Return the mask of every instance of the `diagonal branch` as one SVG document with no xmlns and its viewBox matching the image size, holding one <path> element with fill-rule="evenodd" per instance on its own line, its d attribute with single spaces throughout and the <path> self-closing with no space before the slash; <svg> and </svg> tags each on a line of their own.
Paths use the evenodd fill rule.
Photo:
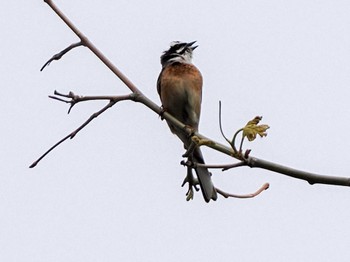
<svg viewBox="0 0 350 262">
<path fill-rule="evenodd" d="M 44 0 L 56 13 L 66 24 L 80 39 L 82 43 L 92 51 L 110 70 L 129 88 L 133 93 L 137 93 L 142 94 L 142 92 L 123 74 L 102 52 L 82 33 L 78 29 L 68 18 L 53 2 L 52 0 Z"/>
</svg>

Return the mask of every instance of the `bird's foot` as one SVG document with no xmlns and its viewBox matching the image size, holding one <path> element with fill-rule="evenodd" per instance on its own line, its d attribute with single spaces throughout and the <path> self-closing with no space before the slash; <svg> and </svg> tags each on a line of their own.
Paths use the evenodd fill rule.
<svg viewBox="0 0 350 262">
<path fill-rule="evenodd" d="M 198 192 L 199 190 L 200 189 L 196 186 L 199 184 L 198 180 L 194 178 L 193 174 L 192 169 L 191 167 L 187 167 L 187 174 L 181 186 L 183 187 L 187 182 L 188 184 L 188 190 L 186 194 L 186 200 L 188 201 L 193 199 L 194 195 L 194 190 Z"/>
<path fill-rule="evenodd" d="M 159 115 L 162 121 L 163 119 L 164 121 L 164 117 L 163 116 L 166 111 L 164 107 L 163 108 L 163 104 L 160 108 L 161 109 Z"/>
</svg>

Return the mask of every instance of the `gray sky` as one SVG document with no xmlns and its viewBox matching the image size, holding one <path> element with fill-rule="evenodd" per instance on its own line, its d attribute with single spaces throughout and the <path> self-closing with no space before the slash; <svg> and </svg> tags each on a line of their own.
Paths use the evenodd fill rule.
<svg viewBox="0 0 350 262">
<path fill-rule="evenodd" d="M 78 39 L 43 1 L 9 1 L 1 9 L 1 60 L 0 69 L 3 89 L 0 106 L 2 122 L 0 192 L 0 261 L 8 261 L 200 261 L 348 261 L 350 233 L 350 188 L 320 185 L 311 186 L 305 182 L 263 170 L 243 168 L 223 173 L 215 170 L 213 179 L 216 186 L 234 193 L 251 193 L 267 181 L 271 188 L 253 200 L 223 199 L 206 204 L 198 192 L 192 202 L 185 202 L 186 189 L 180 187 L 186 170 L 179 164 L 183 150 L 180 143 L 158 116 L 141 105 L 127 102 L 116 106 L 97 119 L 73 139 L 60 146 L 32 170 L 27 167 L 52 145 L 79 125 L 91 114 L 103 106 L 101 102 L 87 103 L 76 106 L 70 115 L 66 114 L 68 106 L 47 98 L 55 89 L 64 92 L 74 91 L 78 94 L 126 94 L 129 90 L 86 48 L 75 49 L 40 73 L 39 68 L 54 54 Z M 254 156 L 304 170 L 329 175 L 350 176 L 349 108 L 350 62 L 350 1 L 344 1 L 192 1 L 56 1 L 57 4 L 89 39 L 106 55 L 148 96 L 159 103 L 155 85 L 160 69 L 159 56 L 172 40 L 199 41 L 193 59 L 205 78 L 200 132 L 207 136 L 223 142 L 218 125 L 218 100 L 223 102 L 223 121 L 226 134 L 230 136 L 254 116 L 263 115 L 263 122 L 272 126 L 267 137 L 246 145 Z M 214 151 L 204 150 L 207 163 L 228 163 L 230 159 Z"/>
</svg>

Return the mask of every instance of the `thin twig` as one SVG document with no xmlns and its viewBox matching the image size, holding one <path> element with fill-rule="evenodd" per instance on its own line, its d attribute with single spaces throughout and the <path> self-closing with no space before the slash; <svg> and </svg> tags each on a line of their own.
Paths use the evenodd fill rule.
<svg viewBox="0 0 350 262">
<path fill-rule="evenodd" d="M 46 66 L 50 65 L 50 63 L 54 60 L 58 60 L 62 58 L 65 54 L 74 48 L 81 46 L 85 45 L 84 44 L 82 41 L 78 41 L 80 42 L 74 43 L 72 44 L 60 52 L 56 54 L 45 63 L 40 70 L 40 71 L 44 71 L 43 70 Z"/>
<path fill-rule="evenodd" d="M 242 152 L 243 145 L 245 137 L 242 135 L 242 136 L 239 148 L 239 152 Z"/>
<path fill-rule="evenodd" d="M 269 188 L 269 184 L 268 183 L 264 183 L 256 192 L 249 194 L 242 195 L 236 194 L 231 194 L 223 191 L 217 188 L 216 189 L 217 193 L 218 193 L 224 197 L 227 198 L 231 197 L 236 198 L 252 198 L 258 195 L 265 190 L 267 190 Z"/>
<path fill-rule="evenodd" d="M 49 98 L 70 104 L 69 111 L 68 109 L 68 114 L 69 114 L 73 106 L 80 102 L 89 101 L 99 100 L 100 101 L 107 100 L 111 101 L 130 100 L 135 100 L 136 95 L 132 93 L 124 96 L 113 96 L 115 95 L 110 96 L 106 95 L 100 96 L 84 96 L 76 95 L 71 91 L 67 94 L 62 94 L 55 90 L 54 92 L 54 96 L 49 95 Z M 59 97 L 71 98 L 68 100 L 66 100 Z"/>
<path fill-rule="evenodd" d="M 219 101 L 219 123 L 220 131 L 225 140 L 231 145 L 233 150 L 235 151 L 233 152 L 237 152 L 237 151 L 234 144 L 232 145 L 231 141 L 226 137 L 223 131 L 222 124 L 222 110 L 221 101 Z"/>
<path fill-rule="evenodd" d="M 237 151 L 236 146 L 235 148 L 236 139 L 237 135 L 244 130 L 243 129 L 242 127 L 241 129 L 237 130 L 234 135 L 232 139 L 231 145 L 233 149 L 234 149 L 236 153 L 240 154 L 241 152 L 241 148 L 240 151 Z"/>
<path fill-rule="evenodd" d="M 245 166 L 247 165 L 245 161 L 242 161 L 234 164 L 228 165 L 224 167 L 223 167 L 222 171 L 226 171 L 230 169 L 238 167 Z"/>
<path fill-rule="evenodd" d="M 72 135 L 70 134 L 69 134 L 54 145 L 48 150 L 40 157 L 29 166 L 29 168 L 33 168 L 48 154 L 55 148 L 66 140 Z"/>
<path fill-rule="evenodd" d="M 75 137 L 75 135 L 79 132 L 91 122 L 92 120 L 100 115 L 108 109 L 115 105 L 117 102 L 126 100 L 130 100 L 134 99 L 132 94 L 130 95 L 120 96 L 116 96 L 111 99 L 109 103 L 100 110 L 91 115 L 84 123 L 68 135 L 66 136 L 54 145 L 48 150 L 40 157 L 29 166 L 31 168 L 35 167 L 44 157 L 59 145 L 65 141 L 69 138 L 71 139 Z M 83 101 L 87 101 L 86 99 Z"/>
<path fill-rule="evenodd" d="M 234 168 L 238 167 L 247 166 L 247 163 L 243 161 L 240 162 L 232 164 L 219 164 L 213 165 L 215 164 L 208 164 L 194 163 L 192 164 L 199 167 L 203 167 L 215 169 L 222 169 L 222 171 L 225 171 Z M 187 163 L 185 162 L 184 162 L 185 164 Z"/>
</svg>

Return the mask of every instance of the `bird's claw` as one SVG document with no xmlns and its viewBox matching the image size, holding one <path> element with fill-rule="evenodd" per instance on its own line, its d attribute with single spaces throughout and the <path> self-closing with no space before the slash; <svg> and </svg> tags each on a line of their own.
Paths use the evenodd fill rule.
<svg viewBox="0 0 350 262">
<path fill-rule="evenodd" d="M 190 187 L 186 194 L 186 201 L 194 200 L 193 199 L 194 194 L 193 189 L 194 188 Z"/>
<path fill-rule="evenodd" d="M 163 104 L 160 108 L 161 109 L 159 115 L 162 121 L 163 119 L 164 121 L 164 117 L 163 116 L 166 111 L 164 107 L 163 108 Z"/>
<path fill-rule="evenodd" d="M 188 201 L 193 199 L 194 194 L 194 190 L 198 192 L 199 190 L 200 189 L 196 186 L 199 184 L 198 180 L 194 178 L 192 171 L 192 168 L 188 167 L 187 175 L 184 180 L 181 186 L 183 187 L 187 182 L 188 184 L 188 190 L 186 194 L 186 200 Z"/>
</svg>

